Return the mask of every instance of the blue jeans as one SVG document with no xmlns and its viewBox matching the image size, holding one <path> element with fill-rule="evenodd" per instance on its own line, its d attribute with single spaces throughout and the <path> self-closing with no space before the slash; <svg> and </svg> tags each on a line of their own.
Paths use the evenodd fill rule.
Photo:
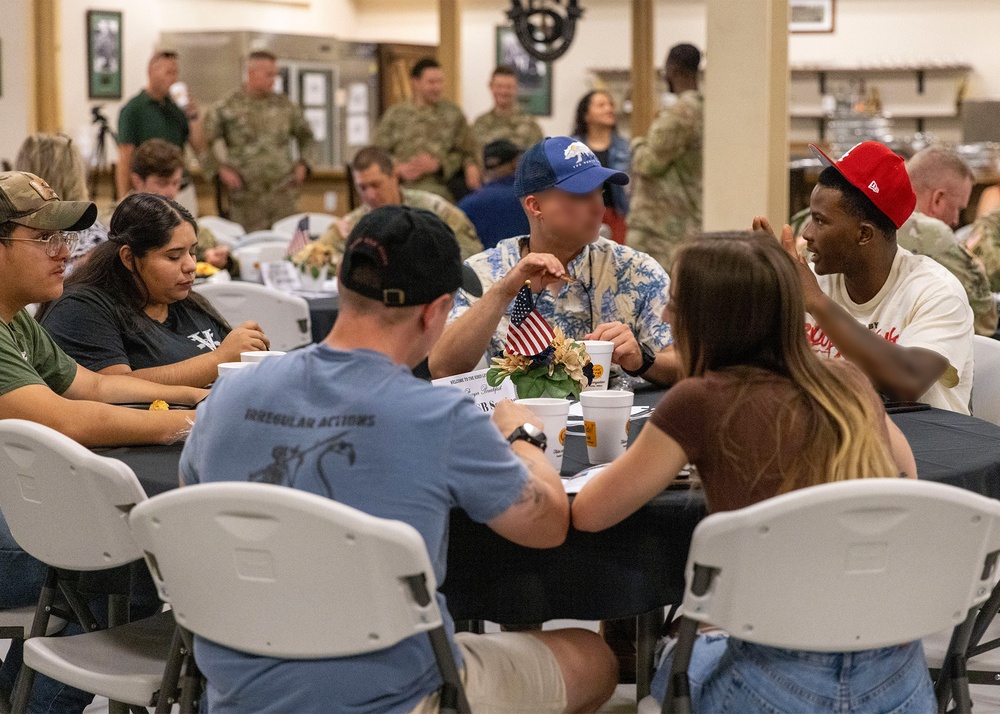
<svg viewBox="0 0 1000 714">
<path fill-rule="evenodd" d="M 132 620 L 150 616 L 160 609 L 161 604 L 144 563 L 140 562 L 112 570 L 83 574 L 80 590 L 86 594 L 95 593 L 87 599 L 92 612 L 102 627 L 107 625 L 107 594 L 111 592 L 129 593 Z M 0 610 L 37 604 L 45 579 L 46 566 L 22 550 L 14 540 L 4 518 L 0 513 Z M 94 695 L 39 674 L 35 678 L 28 710 L 29 714 L 71 714 L 82 711 L 93 701 Z M 23 660 L 23 640 L 12 640 L 8 654 L 0 669 L 0 688 L 6 695 L 11 693 Z M 83 634 L 84 630 L 79 624 L 70 623 L 59 635 Z"/>
<path fill-rule="evenodd" d="M 938 710 L 921 643 L 917 641 L 906 645 L 849 653 L 823 653 L 787 650 L 752 644 L 720 634 L 699 635 L 693 649 L 689 672 L 693 711 L 719 714 L 798 714 L 802 712 L 868 714 L 930 714 Z M 662 703 L 672 661 L 672 653 L 659 665 L 652 684 L 652 694 Z"/>
</svg>

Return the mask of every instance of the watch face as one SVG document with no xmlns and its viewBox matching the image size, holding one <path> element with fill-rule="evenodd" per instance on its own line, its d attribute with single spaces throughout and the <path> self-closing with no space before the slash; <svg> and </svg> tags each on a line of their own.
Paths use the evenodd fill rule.
<svg viewBox="0 0 1000 714">
<path fill-rule="evenodd" d="M 536 439 L 543 434 L 542 430 L 538 428 L 534 425 L 530 423 L 523 424 L 524 431 L 531 437 Z"/>
</svg>

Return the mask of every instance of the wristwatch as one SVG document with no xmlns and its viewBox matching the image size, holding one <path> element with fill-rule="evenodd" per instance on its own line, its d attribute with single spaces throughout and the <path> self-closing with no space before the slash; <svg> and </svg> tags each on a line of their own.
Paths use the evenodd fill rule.
<svg viewBox="0 0 1000 714">
<path fill-rule="evenodd" d="M 539 429 L 531 423 L 527 423 L 515 429 L 508 438 L 508 442 L 512 444 L 518 441 L 522 440 L 539 448 L 544 452 L 547 447 L 547 438 L 543 431 Z"/>
<path fill-rule="evenodd" d="M 655 354 L 651 348 L 644 343 L 639 343 L 642 356 L 642 364 L 639 369 L 632 371 L 622 368 L 625 373 L 633 377 L 640 377 L 647 372 L 650 367 L 655 363 Z"/>
</svg>

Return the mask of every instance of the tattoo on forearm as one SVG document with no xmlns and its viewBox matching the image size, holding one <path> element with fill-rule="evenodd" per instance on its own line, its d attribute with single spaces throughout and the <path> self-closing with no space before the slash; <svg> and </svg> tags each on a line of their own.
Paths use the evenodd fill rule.
<svg viewBox="0 0 1000 714">
<path fill-rule="evenodd" d="M 536 482 L 534 475 L 529 475 L 529 479 L 517 501 L 517 505 L 519 505 L 531 502 L 535 505 L 539 505 L 544 497 Z"/>
</svg>

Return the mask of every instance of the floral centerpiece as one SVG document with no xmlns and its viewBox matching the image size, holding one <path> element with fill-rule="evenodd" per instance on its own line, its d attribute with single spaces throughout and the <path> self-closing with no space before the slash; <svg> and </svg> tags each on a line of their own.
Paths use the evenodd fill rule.
<svg viewBox="0 0 1000 714">
<path fill-rule="evenodd" d="M 322 286 L 337 264 L 337 254 L 333 248 L 318 241 L 312 241 L 290 256 L 289 260 L 298 268 L 304 278 L 308 277 L 317 288 Z M 303 287 L 307 287 L 304 283 Z"/>
<path fill-rule="evenodd" d="M 545 396 L 562 399 L 572 396 L 577 399 L 583 388 L 590 385 L 594 378 L 594 367 L 584 344 L 567 338 L 558 327 L 553 329 L 537 311 L 529 280 L 519 291 L 514 301 L 503 356 L 493 359 L 493 366 L 487 372 L 487 383 L 493 387 L 499 386 L 505 379 L 510 378 L 520 398 L 536 398 Z"/>
<path fill-rule="evenodd" d="M 318 279 L 323 272 L 328 272 L 331 267 L 336 267 L 336 253 L 332 247 L 317 241 L 312 241 L 289 257 L 290 261 L 304 274 L 309 274 L 313 279 Z"/>
<path fill-rule="evenodd" d="M 512 353 L 505 348 L 503 356 L 492 359 L 493 365 L 487 373 L 487 383 L 494 387 L 498 386 L 508 377 L 515 386 L 519 398 L 547 397 L 564 399 L 570 396 L 578 398 L 583 388 L 590 385 L 594 378 L 594 366 L 583 344 L 565 337 L 558 327 L 553 330 L 551 344 L 538 354 L 531 356 Z"/>
</svg>

